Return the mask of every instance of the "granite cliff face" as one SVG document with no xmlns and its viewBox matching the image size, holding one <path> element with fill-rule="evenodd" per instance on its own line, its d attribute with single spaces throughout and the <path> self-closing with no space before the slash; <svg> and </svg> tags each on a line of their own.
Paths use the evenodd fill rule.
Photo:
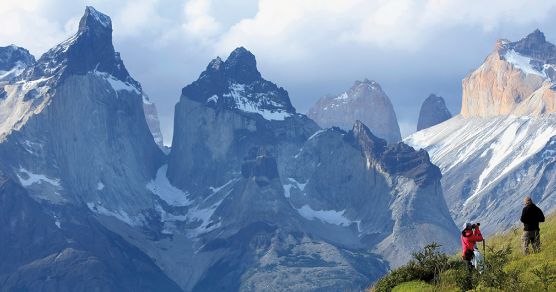
<svg viewBox="0 0 556 292">
<path fill-rule="evenodd" d="M 154 176 L 165 157 L 155 143 L 147 125 L 143 111 L 144 95 L 140 86 L 129 74 L 111 43 L 111 23 L 109 17 L 88 6 L 76 34 L 66 41 L 46 52 L 38 61 L 28 64 L 17 77 L 1 85 L 3 95 L 0 99 L 0 170 L 2 174 L 2 206 L 8 209 L 1 211 L 4 226 L 2 238 L 11 238 L 7 251 L 1 274 L 2 287 L 48 291 L 82 291 L 94 286 L 106 291 L 130 291 L 140 289 L 155 291 L 161 287 L 173 291 L 180 289 L 148 256 L 121 237 L 102 226 L 94 216 L 116 218 L 125 224 L 138 226 L 149 220 L 155 196 L 145 186 Z"/>
<path fill-rule="evenodd" d="M 556 76 L 556 46 L 546 41 L 544 34 L 537 30 L 517 42 L 510 42 L 506 40 L 499 40 L 494 51 L 489 55 L 481 66 L 463 80 L 463 98 L 461 114 L 465 117 L 488 117 L 511 114 L 516 115 L 537 115 L 554 112 L 555 108 L 554 99 L 554 87 L 553 83 Z"/>
<path fill-rule="evenodd" d="M 389 143 L 394 143 L 401 140 L 401 136 L 397 118 L 389 98 L 377 82 L 366 79 L 362 81 L 356 81 L 350 89 L 343 93 L 337 96 L 326 96 L 322 98 L 308 111 L 307 115 L 323 128 L 336 126 L 346 130 L 350 129 L 356 120 L 359 120 L 369 127 L 373 133 L 384 139 Z"/>
<path fill-rule="evenodd" d="M 2 168 L 6 174 L 26 185 L 37 198 L 59 203 L 88 204 L 92 209 L 102 205 L 103 210 L 119 213 L 124 207 L 139 216 L 141 209 L 151 205 L 151 198 L 142 185 L 130 182 L 148 182 L 154 175 L 163 158 L 162 152 L 158 149 L 148 128 L 143 111 L 143 94 L 139 83 L 131 78 L 111 42 L 111 25 L 108 17 L 89 7 L 80 22 L 79 31 L 69 39 L 45 53 L 35 64 L 25 69 L 16 82 L 3 86 L 7 96 L 0 101 L 2 122 L 0 126 Z"/>
<path fill-rule="evenodd" d="M 432 93 L 423 103 L 420 110 L 417 126 L 417 131 L 419 131 L 430 127 L 443 122 L 451 118 L 452 116 L 446 106 L 445 102 L 443 98 Z"/>
</svg>

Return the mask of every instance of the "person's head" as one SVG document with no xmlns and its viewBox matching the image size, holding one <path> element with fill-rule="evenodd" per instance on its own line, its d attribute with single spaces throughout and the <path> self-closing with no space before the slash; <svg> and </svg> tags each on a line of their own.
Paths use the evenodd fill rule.
<svg viewBox="0 0 556 292">
<path fill-rule="evenodd" d="M 527 205 L 531 205 L 533 202 L 530 196 L 526 196 L 524 199 L 524 204 Z"/>
<path fill-rule="evenodd" d="M 464 223 L 463 227 L 463 231 L 468 230 L 472 230 L 472 224 L 468 222 Z"/>
</svg>

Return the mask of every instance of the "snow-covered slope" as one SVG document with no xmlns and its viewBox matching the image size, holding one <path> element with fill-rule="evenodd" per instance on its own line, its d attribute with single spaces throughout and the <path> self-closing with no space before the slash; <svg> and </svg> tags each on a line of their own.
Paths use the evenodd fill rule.
<svg viewBox="0 0 556 292">
<path fill-rule="evenodd" d="M 439 166 L 443 174 L 442 183 L 446 200 L 457 223 L 477 220 L 483 222 L 485 230 L 490 232 L 503 230 L 519 222 L 519 216 L 522 206 L 522 200 L 525 195 L 531 195 L 536 202 L 547 211 L 552 210 L 556 205 L 556 199 L 554 185 L 553 164 L 556 159 L 556 153 L 552 151 L 553 146 L 552 137 L 556 137 L 556 115 L 546 115 L 541 117 L 515 116 L 503 116 L 492 118 L 465 118 L 457 116 L 443 123 L 416 133 L 406 138 L 405 142 L 416 148 L 423 148 L 429 152 L 433 163 Z"/>
</svg>

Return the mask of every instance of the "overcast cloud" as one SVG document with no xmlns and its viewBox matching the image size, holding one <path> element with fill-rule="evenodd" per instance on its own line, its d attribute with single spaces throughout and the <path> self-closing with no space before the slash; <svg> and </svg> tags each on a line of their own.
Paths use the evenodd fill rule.
<svg viewBox="0 0 556 292">
<path fill-rule="evenodd" d="M 264 77 L 287 89 L 294 105 L 301 112 L 305 112 L 320 97 L 328 93 L 339 93 L 350 87 L 355 79 L 369 78 L 378 81 L 392 100 L 404 135 L 414 131 L 420 104 L 431 93 L 442 95 L 453 113 L 459 112 L 461 99 L 461 81 L 467 73 L 477 67 L 492 50 L 496 39 L 501 38 L 516 40 L 537 28 L 544 32 L 550 41 L 556 42 L 556 1 L 478 0 L 207 0 L 122 0 L 118 1 L 100 0 L 73 1 L 55 0 L 28 0 L 22 1 L 0 0 L 0 45 L 14 44 L 27 48 L 37 57 L 75 32 L 85 5 L 91 5 L 112 17 L 115 44 L 132 76 L 139 81 L 159 109 L 165 142 L 170 143 L 173 124 L 173 108 L 179 97 L 181 88 L 195 80 L 211 59 L 218 55 L 225 58 L 236 46 L 244 46 L 256 55 L 260 70 Z"/>
</svg>

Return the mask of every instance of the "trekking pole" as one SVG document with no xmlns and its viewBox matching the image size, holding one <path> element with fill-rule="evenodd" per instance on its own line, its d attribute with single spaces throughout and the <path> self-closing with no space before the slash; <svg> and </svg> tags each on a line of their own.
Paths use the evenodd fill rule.
<svg viewBox="0 0 556 292">
<path fill-rule="evenodd" d="M 482 245 L 483 243 L 483 253 L 484 251 L 483 260 L 483 266 L 485 265 L 486 259 L 486 241 L 483 237 Z"/>
</svg>

